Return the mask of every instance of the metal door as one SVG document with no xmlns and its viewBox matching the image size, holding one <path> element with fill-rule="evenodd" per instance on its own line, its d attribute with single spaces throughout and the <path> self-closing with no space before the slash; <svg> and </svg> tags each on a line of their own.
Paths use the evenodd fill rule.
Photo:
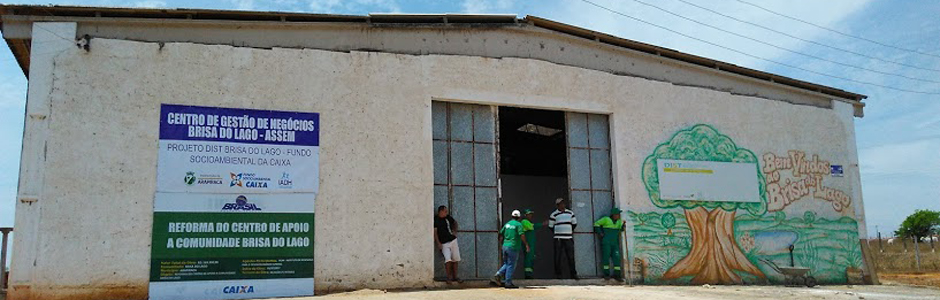
<svg viewBox="0 0 940 300">
<path fill-rule="evenodd" d="M 493 106 L 477 105 L 432 101 L 432 116 L 434 175 L 434 212 L 439 205 L 447 205 L 458 224 L 458 243 L 462 260 L 459 265 L 458 276 L 465 279 L 478 278 L 486 278 L 495 273 L 499 266 L 499 248 L 497 234 L 499 226 L 497 132 L 497 109 Z M 443 261 L 441 254 L 435 252 L 435 278 L 444 278 Z"/>
<path fill-rule="evenodd" d="M 600 256 L 600 246 L 593 233 L 593 222 L 608 214 L 613 205 L 612 180 L 608 115 L 574 113 L 568 112 L 566 116 L 566 135 L 568 151 L 568 177 L 571 208 L 578 220 L 578 225 L 575 229 L 574 239 L 577 272 L 583 276 L 597 276 L 602 275 L 599 266 Z"/>
</svg>

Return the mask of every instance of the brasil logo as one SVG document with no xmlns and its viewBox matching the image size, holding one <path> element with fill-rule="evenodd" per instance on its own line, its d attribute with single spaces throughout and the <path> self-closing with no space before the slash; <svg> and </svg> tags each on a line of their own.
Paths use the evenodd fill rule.
<svg viewBox="0 0 940 300">
<path fill-rule="evenodd" d="M 258 211 L 263 210 L 256 205 L 256 204 L 248 202 L 247 197 L 243 195 L 238 195 L 234 203 L 225 203 L 222 209 L 224 211 Z"/>
</svg>

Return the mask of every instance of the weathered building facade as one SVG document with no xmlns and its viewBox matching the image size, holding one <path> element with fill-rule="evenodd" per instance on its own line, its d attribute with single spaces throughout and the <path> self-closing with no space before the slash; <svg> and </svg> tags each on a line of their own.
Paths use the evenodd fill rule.
<svg viewBox="0 0 940 300">
<path fill-rule="evenodd" d="M 540 219 L 546 218 L 556 196 L 566 199 L 585 225 L 604 215 L 612 207 L 621 207 L 627 223 L 624 245 L 627 277 L 647 284 L 734 283 L 780 284 L 785 280 L 777 268 L 789 264 L 790 246 L 797 265 L 806 266 L 821 283 L 844 283 L 866 264 L 859 238 L 866 235 L 853 119 L 861 116 L 865 96 L 719 62 L 534 17 L 451 15 L 391 15 L 347 16 L 222 11 L 3 6 L 2 32 L 29 81 L 9 295 L 11 299 L 147 299 L 153 274 L 155 198 L 160 198 L 157 169 L 165 105 L 319 113 L 319 171 L 312 259 L 316 291 L 368 288 L 413 288 L 433 285 L 441 264 L 431 236 L 433 207 L 448 204 L 462 228 L 458 237 L 464 256 L 460 276 L 485 279 L 499 264 L 497 229 L 512 210 L 535 206 Z M 679 197 L 665 187 L 694 177 L 664 177 L 664 172 L 720 176 L 725 171 L 746 177 L 740 185 Z M 597 243 L 588 225 L 575 232 L 578 271 L 588 278 L 599 274 Z M 725 193 L 744 195 L 739 199 L 723 199 Z M 730 165 L 750 167 L 730 172 Z"/>
</svg>

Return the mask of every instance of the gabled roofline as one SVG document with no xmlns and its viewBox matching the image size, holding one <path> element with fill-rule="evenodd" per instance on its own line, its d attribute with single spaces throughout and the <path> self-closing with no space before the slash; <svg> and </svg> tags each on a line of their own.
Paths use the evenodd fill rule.
<svg viewBox="0 0 940 300">
<path fill-rule="evenodd" d="M 267 22 L 337 23 L 382 24 L 512 24 L 525 23 L 538 27 L 572 36 L 582 38 L 690 64 L 701 66 L 725 72 L 808 91 L 828 95 L 850 101 L 859 109 L 865 105 L 859 101 L 868 97 L 866 95 L 854 93 L 837 88 L 818 84 L 748 68 L 663 47 L 648 44 L 535 16 L 527 16 L 521 19 L 514 15 L 471 14 L 389 14 L 351 15 L 229 10 L 136 8 L 26 5 L 0 5 L 0 15 L 74 17 L 96 17 L 146 19 L 174 19 L 181 20 Z M 30 40 L 6 39 L 8 44 L 22 70 L 28 77 Z"/>
<path fill-rule="evenodd" d="M 535 16 L 526 16 L 525 20 L 531 24 L 540 27 L 617 46 L 688 63 L 716 69 L 722 71 L 759 79 L 834 96 L 850 100 L 861 101 L 869 96 L 849 92 L 841 89 L 809 82 L 740 66 L 733 64 L 682 52 L 669 48 L 652 45 L 599 32 Z"/>
</svg>

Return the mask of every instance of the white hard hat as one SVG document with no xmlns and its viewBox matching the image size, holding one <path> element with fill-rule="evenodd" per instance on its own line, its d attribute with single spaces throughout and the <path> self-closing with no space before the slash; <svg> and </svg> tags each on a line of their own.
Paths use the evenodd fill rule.
<svg viewBox="0 0 940 300">
<path fill-rule="evenodd" d="M 514 210 L 513 212 L 512 210 L 512 214 L 511 212 L 512 217 L 521 217 L 521 212 L 518 210 Z"/>
</svg>

